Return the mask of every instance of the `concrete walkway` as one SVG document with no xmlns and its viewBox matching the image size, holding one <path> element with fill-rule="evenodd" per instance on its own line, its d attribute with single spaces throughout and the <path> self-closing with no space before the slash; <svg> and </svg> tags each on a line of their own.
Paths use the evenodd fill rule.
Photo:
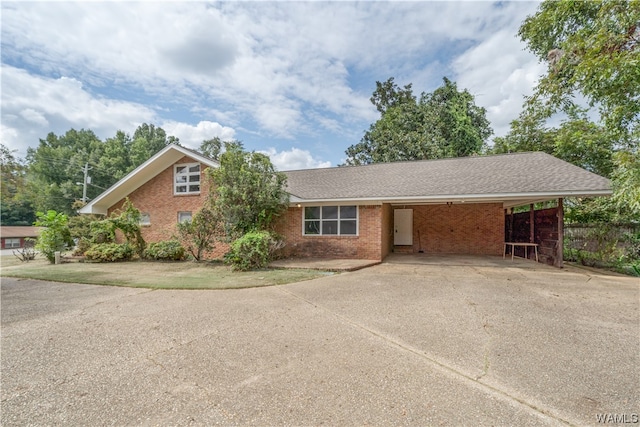
<svg viewBox="0 0 640 427">
<path fill-rule="evenodd" d="M 224 291 L 166 291 L 57 283 L 1 278 L 1 426 L 48 425 L 245 425 L 508 426 L 603 425 L 597 421 L 611 413 L 630 421 L 640 412 L 640 309 L 640 280 L 552 267 L 526 261 L 526 268 L 500 260 L 466 265 L 431 265 L 387 262 L 369 268 L 284 286 Z"/>
</svg>

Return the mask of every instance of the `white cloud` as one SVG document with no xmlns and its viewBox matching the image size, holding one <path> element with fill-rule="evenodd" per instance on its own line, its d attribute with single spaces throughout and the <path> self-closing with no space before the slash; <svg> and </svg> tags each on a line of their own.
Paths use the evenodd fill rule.
<svg viewBox="0 0 640 427">
<path fill-rule="evenodd" d="M 314 159 L 309 151 L 293 147 L 289 150 L 277 152 L 275 148 L 269 148 L 266 150 L 259 150 L 257 151 L 269 156 L 276 169 L 280 170 L 280 171 L 331 167 L 331 162 Z"/>
<path fill-rule="evenodd" d="M 159 118 L 154 110 L 136 103 L 96 97 L 86 91 L 78 80 L 65 77 L 54 79 L 31 75 L 25 71 L 13 67 L 2 66 L 2 123 L 1 134 L 3 143 L 13 149 L 17 149 L 20 156 L 24 156 L 28 146 L 37 147 L 39 139 L 44 138 L 50 131 L 60 135 L 72 128 L 79 129 L 84 128 L 93 130 L 99 138 L 104 139 L 114 136 L 119 129 L 131 134 L 141 124 L 159 122 Z M 200 121 L 196 126 L 176 121 L 165 121 L 159 124 L 168 134 L 178 137 L 182 143 L 193 148 L 198 148 L 202 141 L 217 136 L 224 140 L 234 139 L 235 129 L 210 121 Z"/>
<path fill-rule="evenodd" d="M 155 113 L 147 107 L 136 103 L 109 99 L 97 98 L 85 90 L 78 80 L 64 77 L 56 79 L 35 76 L 17 68 L 2 65 L 2 140 L 4 144 L 14 149 L 22 156 L 26 153 L 27 146 L 36 147 L 40 138 L 44 138 L 50 132 L 61 134 L 72 128 L 79 129 L 83 128 L 92 130 L 100 137 L 105 138 L 113 136 L 120 129 L 130 131 L 143 122 L 152 122 L 155 118 Z"/>
<path fill-rule="evenodd" d="M 539 77 L 545 70 L 544 65 L 539 63 L 535 56 L 525 50 L 525 46 L 516 36 L 519 21 L 515 16 L 522 16 L 525 12 L 532 13 L 536 4 L 524 3 L 510 3 L 507 12 L 515 14 L 512 22 L 504 28 L 495 32 L 464 52 L 452 61 L 451 66 L 455 73 L 459 89 L 466 88 L 474 95 L 476 104 L 487 108 L 487 116 L 494 130 L 494 136 L 502 136 L 508 132 L 511 121 L 517 117 L 522 108 L 524 97 L 530 95 Z"/>
<path fill-rule="evenodd" d="M 198 149 L 201 143 L 206 140 L 218 137 L 224 141 L 234 139 L 235 135 L 235 131 L 233 128 L 224 126 L 218 123 L 209 121 L 201 121 L 195 126 L 186 123 L 171 121 L 162 123 L 161 127 L 167 132 L 167 135 L 172 135 L 178 137 L 181 144 L 194 149 Z"/>
<path fill-rule="evenodd" d="M 369 99 L 376 82 L 394 76 L 401 85 L 412 81 L 416 92 L 435 90 L 446 74 L 477 96 L 477 103 L 487 108 L 497 134 L 519 111 L 523 94 L 528 92 L 537 73 L 536 62 L 516 39 L 517 27 L 527 14 L 535 12 L 536 2 L 227 2 L 189 2 L 4 2 L 2 6 L 2 62 L 24 66 L 33 80 L 54 82 L 62 103 L 51 93 L 35 94 L 25 85 L 21 86 L 29 97 L 54 102 L 55 111 L 28 99 L 4 112 L 5 99 L 13 96 L 22 97 L 22 92 L 3 93 L 3 128 L 15 130 L 33 145 L 49 122 L 47 132 L 85 126 L 99 133 L 102 129 L 129 129 L 140 123 L 156 120 L 162 108 L 164 118 L 181 108 L 195 115 L 194 123 L 224 123 L 249 134 L 259 134 L 267 141 L 271 138 L 295 139 L 299 145 L 301 136 L 326 136 L 328 145 L 332 141 L 358 142 L 352 139 L 378 117 Z M 213 127 L 183 124 L 181 140 L 193 145 Z M 346 147 L 334 147 L 333 152 L 342 152 Z M 162 127 L 175 126 L 168 119 Z M 68 88 L 68 94 L 61 93 L 63 85 Z M 35 72 L 49 77 L 34 77 Z"/>
</svg>

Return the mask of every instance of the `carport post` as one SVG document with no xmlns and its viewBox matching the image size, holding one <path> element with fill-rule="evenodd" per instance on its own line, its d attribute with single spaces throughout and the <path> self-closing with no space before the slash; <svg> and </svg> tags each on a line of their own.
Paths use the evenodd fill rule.
<svg viewBox="0 0 640 427">
<path fill-rule="evenodd" d="M 563 202 L 563 198 L 559 198 L 558 201 L 557 214 L 558 222 L 557 226 L 558 230 L 557 252 L 555 258 L 555 266 L 559 268 L 563 268 L 563 251 L 564 229 L 564 217 Z"/>
<path fill-rule="evenodd" d="M 535 243 L 535 219 L 534 204 L 530 204 L 530 243 Z"/>
</svg>

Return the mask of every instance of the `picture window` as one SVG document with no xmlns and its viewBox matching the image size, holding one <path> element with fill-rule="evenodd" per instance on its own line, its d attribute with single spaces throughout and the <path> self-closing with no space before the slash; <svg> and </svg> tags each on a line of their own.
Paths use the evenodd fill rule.
<svg viewBox="0 0 640 427">
<path fill-rule="evenodd" d="M 353 236 L 358 234 L 358 211 L 357 206 L 310 206 L 304 208 L 304 224 L 303 235 L 349 235 Z"/>
</svg>

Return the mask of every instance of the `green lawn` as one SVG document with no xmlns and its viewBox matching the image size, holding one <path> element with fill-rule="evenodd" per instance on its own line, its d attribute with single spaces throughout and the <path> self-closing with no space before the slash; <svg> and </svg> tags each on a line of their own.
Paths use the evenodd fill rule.
<svg viewBox="0 0 640 427">
<path fill-rule="evenodd" d="M 232 272 L 230 268 L 220 263 L 165 262 L 136 261 L 116 263 L 91 263 L 69 262 L 54 266 L 41 258 L 23 264 L 14 257 L 1 256 L 0 276 L 27 278 L 63 282 L 162 289 L 233 289 L 276 285 L 304 281 L 334 273 L 313 270 L 289 269 L 270 269 L 247 272 Z"/>
</svg>

